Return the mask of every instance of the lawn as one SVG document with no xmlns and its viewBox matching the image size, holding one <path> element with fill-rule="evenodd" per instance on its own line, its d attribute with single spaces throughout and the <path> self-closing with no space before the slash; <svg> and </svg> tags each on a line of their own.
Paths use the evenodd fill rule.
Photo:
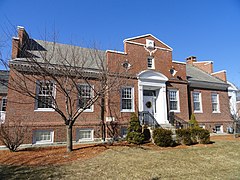
<svg viewBox="0 0 240 180">
<path fill-rule="evenodd" d="M 173 148 L 160 148 L 152 145 L 138 146 L 117 146 L 82 146 L 76 147 L 75 151 L 69 154 L 64 153 L 65 148 L 50 148 L 30 151 L 28 150 L 12 153 L 5 152 L 5 155 L 0 154 L 0 179 L 88 179 L 240 179 L 240 140 L 229 137 L 223 137 L 213 137 L 212 139 L 215 143 L 208 145 L 180 146 Z"/>
</svg>

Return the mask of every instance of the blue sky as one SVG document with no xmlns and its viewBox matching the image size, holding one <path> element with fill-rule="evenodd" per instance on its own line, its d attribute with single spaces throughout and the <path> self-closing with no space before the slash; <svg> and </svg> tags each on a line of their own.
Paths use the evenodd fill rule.
<svg viewBox="0 0 240 180">
<path fill-rule="evenodd" d="M 89 0 L 85 1 L 77 0 L 43 0 L 39 1 L 29 0 L 0 0 L 0 40 L 4 41 L 11 38 L 6 38 L 4 31 L 8 30 L 12 31 L 12 25 L 16 27 L 18 25 L 24 26 L 33 38 L 37 39 L 41 39 L 46 32 L 51 34 L 57 32 L 57 41 L 64 43 L 84 44 L 86 45 L 96 41 L 102 49 L 110 49 L 123 50 L 123 40 L 127 38 L 150 33 L 164 42 L 173 48 L 173 60 L 185 61 L 185 58 L 191 55 L 197 56 L 198 60 L 210 60 L 214 61 L 214 71 L 227 70 L 228 79 L 240 87 L 240 0 L 163 0 L 154 0 L 150 1 L 142 0 Z M 9 53 L 10 41 L 6 42 L 3 49 L 5 58 Z"/>
</svg>

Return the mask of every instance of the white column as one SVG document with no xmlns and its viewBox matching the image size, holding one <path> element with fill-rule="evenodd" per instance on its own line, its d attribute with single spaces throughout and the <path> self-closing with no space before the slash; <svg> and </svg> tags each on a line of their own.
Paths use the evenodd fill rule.
<svg viewBox="0 0 240 180">
<path fill-rule="evenodd" d="M 138 94 L 139 104 L 138 102 L 139 107 L 138 107 L 140 112 L 143 111 L 143 86 L 142 85 L 138 85 Z"/>
<path fill-rule="evenodd" d="M 165 124 L 169 123 L 169 121 L 167 119 L 168 115 L 167 117 L 167 106 L 166 91 L 166 85 L 161 88 L 162 90 L 162 94 L 163 102 L 162 100 L 163 106 L 163 111 L 162 114 L 163 112 L 163 117 L 162 117 Z"/>
</svg>

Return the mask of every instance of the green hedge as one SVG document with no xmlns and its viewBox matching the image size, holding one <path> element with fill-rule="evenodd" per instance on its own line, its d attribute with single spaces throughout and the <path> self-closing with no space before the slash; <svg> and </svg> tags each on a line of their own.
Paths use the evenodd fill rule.
<svg viewBox="0 0 240 180">
<path fill-rule="evenodd" d="M 162 147 L 167 147 L 172 146 L 174 142 L 173 143 L 172 136 L 172 131 L 170 130 L 159 128 L 158 128 L 154 130 L 153 133 L 153 139 L 155 144 Z"/>
<path fill-rule="evenodd" d="M 132 112 L 131 117 L 129 124 L 128 131 L 126 138 L 126 139 L 128 142 L 129 143 L 138 144 L 138 145 L 143 143 L 145 139 L 144 134 L 142 132 L 142 128 L 138 119 L 137 115 L 134 112 L 133 114 Z"/>
<path fill-rule="evenodd" d="M 194 143 L 206 144 L 210 143 L 210 134 L 208 130 L 203 129 L 199 127 L 194 127 L 192 128 L 184 129 L 180 129 L 176 130 L 177 140 L 178 143 L 187 145 L 196 144 Z"/>
<path fill-rule="evenodd" d="M 192 136 L 191 131 L 190 129 L 177 129 L 176 132 L 177 143 L 183 144 L 185 145 L 189 145 L 193 144 Z"/>
</svg>

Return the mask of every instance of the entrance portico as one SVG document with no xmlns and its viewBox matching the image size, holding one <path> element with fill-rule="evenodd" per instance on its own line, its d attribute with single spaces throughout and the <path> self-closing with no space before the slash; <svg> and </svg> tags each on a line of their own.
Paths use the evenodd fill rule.
<svg viewBox="0 0 240 180">
<path fill-rule="evenodd" d="M 150 70 L 145 70 L 138 74 L 138 88 L 139 106 L 139 110 L 140 112 L 145 111 L 147 111 L 153 115 L 158 123 L 161 125 L 162 124 L 169 124 L 169 122 L 167 119 L 167 110 L 166 89 L 166 82 L 168 79 L 165 75 L 161 74 L 161 73 Z"/>
</svg>

